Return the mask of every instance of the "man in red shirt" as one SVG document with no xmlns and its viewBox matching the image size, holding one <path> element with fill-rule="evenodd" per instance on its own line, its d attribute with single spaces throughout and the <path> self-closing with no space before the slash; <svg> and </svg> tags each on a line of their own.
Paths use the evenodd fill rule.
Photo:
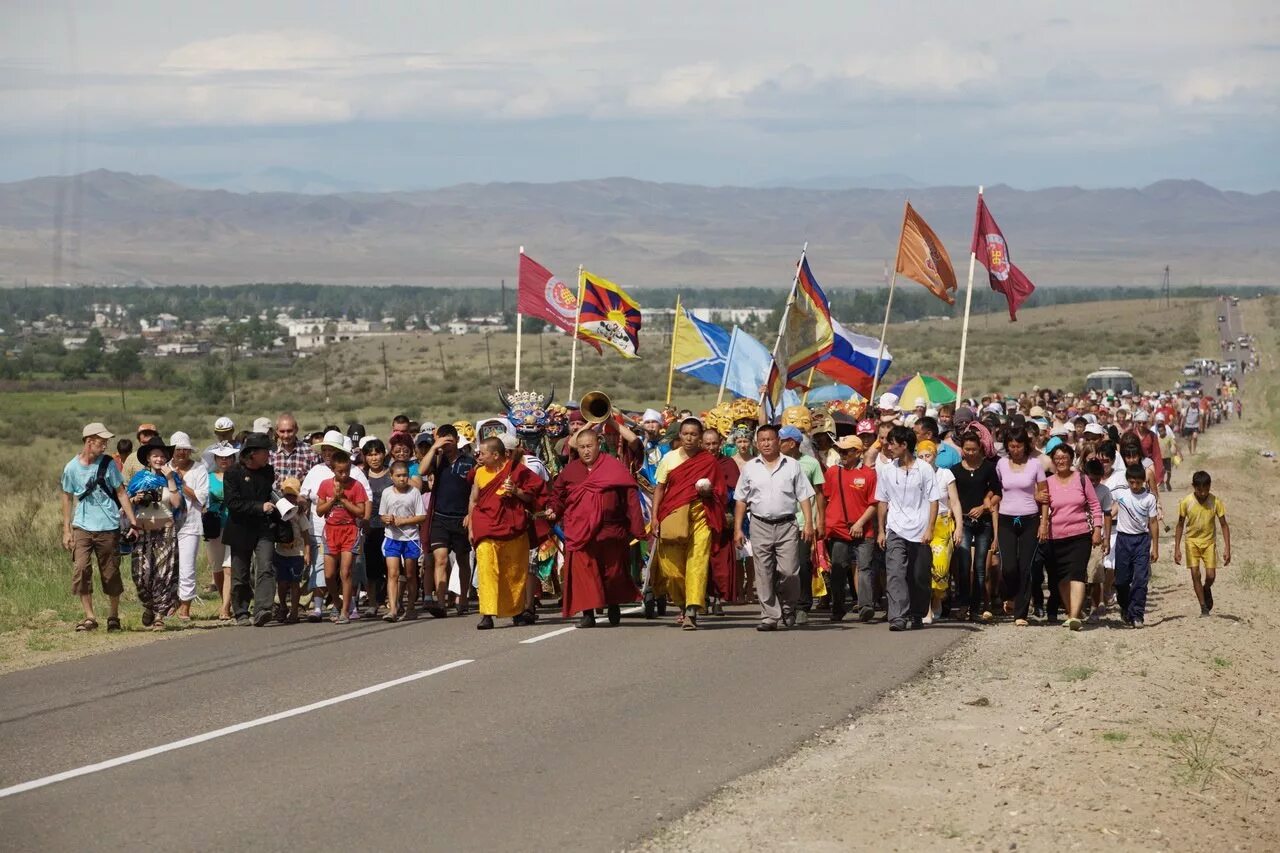
<svg viewBox="0 0 1280 853">
<path fill-rule="evenodd" d="M 845 614 L 845 589 L 853 566 L 857 567 L 856 588 L 860 622 L 869 622 L 874 616 L 874 573 L 873 562 L 876 538 L 876 470 L 862 464 L 864 446 L 862 440 L 855 436 L 844 436 L 834 443 L 840 457 L 840 465 L 827 470 L 823 488 L 826 506 L 824 533 L 832 568 L 827 584 L 831 599 L 831 621 L 839 622 Z"/>
</svg>

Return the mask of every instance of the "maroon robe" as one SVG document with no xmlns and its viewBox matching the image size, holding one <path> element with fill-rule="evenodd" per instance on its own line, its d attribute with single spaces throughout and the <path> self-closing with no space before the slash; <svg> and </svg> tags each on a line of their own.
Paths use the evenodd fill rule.
<svg viewBox="0 0 1280 853">
<path fill-rule="evenodd" d="M 736 548 L 733 542 L 733 525 L 727 520 L 722 530 L 717 533 L 713 532 L 713 540 L 709 568 L 709 580 L 713 589 L 708 591 L 726 602 L 733 603 L 738 601 L 741 592 L 738 587 L 738 573 L 736 563 Z M 727 488 L 731 490 L 736 487 L 741 471 L 731 457 L 718 456 L 717 461 Z"/>
<path fill-rule="evenodd" d="M 473 545 L 483 539 L 507 540 L 520 536 L 530 537 L 532 548 L 533 526 L 530 516 L 531 507 L 513 495 L 498 495 L 499 490 L 506 477 L 511 477 L 514 487 L 533 494 L 535 506 L 542 493 L 544 484 L 541 478 L 519 460 L 505 463 L 502 470 L 480 491 L 471 513 L 470 538 Z M 472 470 L 470 478 L 474 484 L 474 475 L 479 468 Z"/>
<path fill-rule="evenodd" d="M 591 470 L 578 457 L 568 463 L 554 482 L 548 504 L 562 522 L 565 539 L 565 563 L 562 614 L 567 617 L 579 612 L 639 601 L 640 591 L 627 571 L 632 541 L 646 535 L 636 482 L 622 462 L 602 452 Z"/>
</svg>

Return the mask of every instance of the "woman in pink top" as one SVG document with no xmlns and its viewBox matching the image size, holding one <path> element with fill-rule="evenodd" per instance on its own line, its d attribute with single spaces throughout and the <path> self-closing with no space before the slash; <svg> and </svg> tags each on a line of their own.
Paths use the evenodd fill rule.
<svg viewBox="0 0 1280 853">
<path fill-rule="evenodd" d="M 1049 534 L 1045 546 L 1045 564 L 1050 585 L 1057 584 L 1060 599 L 1067 607 L 1066 627 L 1074 632 L 1080 630 L 1083 624 L 1081 618 L 1086 586 L 1086 570 L 1092 548 L 1102 546 L 1102 523 L 1100 507 L 1093 484 L 1083 473 L 1073 470 L 1074 449 L 1065 443 L 1055 447 L 1050 455 L 1054 474 L 1048 478 L 1049 508 Z"/>
<path fill-rule="evenodd" d="M 1032 566 L 1042 542 L 1048 535 L 1048 514 L 1045 471 L 1036 458 L 1030 456 L 1032 443 L 1025 429 L 1017 429 L 1004 439 L 1008 456 L 999 460 L 996 467 L 1002 493 L 999 499 L 997 533 L 1001 588 L 1005 614 L 1014 616 L 1016 626 L 1024 627 L 1029 624 L 1027 618 L 1033 586 Z"/>
</svg>

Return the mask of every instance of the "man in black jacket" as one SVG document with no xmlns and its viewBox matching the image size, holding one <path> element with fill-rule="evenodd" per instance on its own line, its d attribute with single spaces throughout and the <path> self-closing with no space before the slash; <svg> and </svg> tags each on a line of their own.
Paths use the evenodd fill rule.
<svg viewBox="0 0 1280 853">
<path fill-rule="evenodd" d="M 274 522 L 280 518 L 271 499 L 275 472 L 269 463 L 270 441 L 266 435 L 254 433 L 247 437 L 240 451 L 239 462 L 227 471 L 224 477 L 225 503 L 230 513 L 222 537 L 231 554 L 232 572 L 231 606 L 238 626 L 250 625 L 249 609 L 251 600 L 254 606 L 253 625 L 262 627 L 271 619 L 276 586 L 273 563 L 274 545 Z"/>
</svg>

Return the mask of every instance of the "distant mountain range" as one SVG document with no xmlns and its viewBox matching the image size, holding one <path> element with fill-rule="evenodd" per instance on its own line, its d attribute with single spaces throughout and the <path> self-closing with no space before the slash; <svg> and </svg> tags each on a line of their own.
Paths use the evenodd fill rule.
<svg viewBox="0 0 1280 853">
<path fill-rule="evenodd" d="M 626 286 L 721 285 L 786 285 L 801 245 L 808 240 L 814 273 L 828 287 L 876 285 L 894 255 L 906 195 L 947 244 L 961 279 L 966 274 L 975 197 L 972 187 L 892 188 L 707 187 L 616 178 L 544 184 L 517 183 L 467 184 L 426 191 L 311 193 L 190 188 L 158 177 L 102 171 L 0 184 L 0 284 L 133 281 L 223 283 L 266 281 L 496 285 L 501 277 L 513 283 L 518 246 L 567 279 L 579 263 Z M 1280 191 L 1255 195 L 1218 190 L 1194 180 L 1166 180 L 1138 189 L 1055 188 L 1025 192 L 1001 185 L 988 188 L 987 202 L 1005 232 L 1013 260 L 1040 285 L 1157 284 L 1167 263 L 1175 284 L 1272 284 L 1280 277 Z M 306 173 L 266 175 L 265 180 L 308 182 Z"/>
</svg>

